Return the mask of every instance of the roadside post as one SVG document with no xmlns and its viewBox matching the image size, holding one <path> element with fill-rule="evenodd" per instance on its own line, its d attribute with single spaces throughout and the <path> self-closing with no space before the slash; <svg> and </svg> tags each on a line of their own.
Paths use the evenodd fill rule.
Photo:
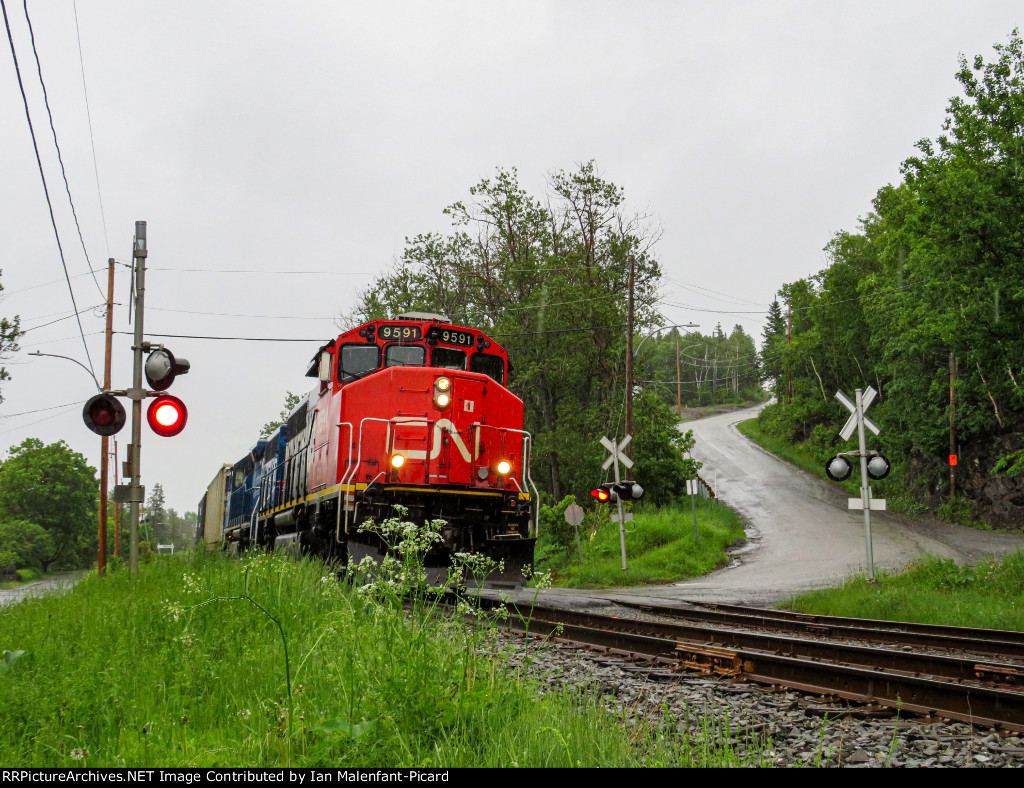
<svg viewBox="0 0 1024 788">
<path fill-rule="evenodd" d="M 582 507 L 576 504 L 571 504 L 566 509 L 564 515 L 566 522 L 574 527 L 579 555 L 579 565 L 581 569 L 583 565 L 581 543 L 579 531 L 579 526 L 585 517 L 585 513 Z"/>
<path fill-rule="evenodd" d="M 846 456 L 859 456 L 861 476 L 861 497 L 848 499 L 848 510 L 863 510 L 864 514 L 868 582 L 876 582 L 873 570 L 873 551 L 870 516 L 871 510 L 886 510 L 886 500 L 872 498 L 869 479 L 881 479 L 888 475 L 890 468 L 888 461 L 878 452 L 868 451 L 866 447 L 865 428 L 871 430 L 876 436 L 880 434 L 879 428 L 864 414 L 877 395 L 877 391 L 868 385 L 867 390 L 855 389 L 855 401 L 851 401 L 843 392 L 839 391 L 834 396 L 852 413 L 839 433 L 844 441 L 851 437 L 855 429 L 858 433 L 859 449 L 854 452 L 843 452 L 830 459 L 826 464 L 826 474 L 834 481 L 843 481 L 850 476 L 852 468 Z"/>
<path fill-rule="evenodd" d="M 699 538 L 698 535 L 696 511 L 695 510 L 695 500 L 698 493 L 698 480 L 695 478 L 686 481 L 687 491 L 691 498 L 691 505 L 693 514 L 693 518 L 695 541 L 696 544 Z"/>
</svg>

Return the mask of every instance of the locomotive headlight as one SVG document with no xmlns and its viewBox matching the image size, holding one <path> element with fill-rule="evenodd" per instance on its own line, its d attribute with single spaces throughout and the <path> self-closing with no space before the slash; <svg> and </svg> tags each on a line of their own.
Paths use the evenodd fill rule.
<svg viewBox="0 0 1024 788">
<path fill-rule="evenodd" d="M 446 377 L 440 377 L 435 380 L 435 387 L 434 402 L 437 407 L 443 409 L 448 407 L 451 402 L 451 389 L 452 383 L 450 379 Z"/>
<path fill-rule="evenodd" d="M 396 454 L 391 457 L 391 463 L 392 467 L 396 469 L 400 468 L 404 465 L 405 461 L 404 455 Z"/>
<path fill-rule="evenodd" d="M 497 468 L 498 472 L 503 475 L 508 474 L 512 467 L 510 462 L 506 460 L 502 460 L 502 461 L 498 463 Z"/>
</svg>

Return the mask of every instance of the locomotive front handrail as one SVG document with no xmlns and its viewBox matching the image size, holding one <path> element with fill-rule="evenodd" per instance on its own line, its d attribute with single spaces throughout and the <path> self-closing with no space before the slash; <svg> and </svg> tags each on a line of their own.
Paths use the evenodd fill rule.
<svg viewBox="0 0 1024 788">
<path fill-rule="evenodd" d="M 480 432 L 484 428 L 499 430 L 505 433 L 512 432 L 521 434 L 523 438 L 523 444 L 521 474 L 523 483 L 533 490 L 534 500 L 534 517 L 533 532 L 535 536 L 539 534 L 539 512 L 540 500 L 538 491 L 530 473 L 530 464 L 532 444 L 532 436 L 528 431 L 505 427 L 500 427 L 474 422 L 471 426 L 476 428 L 475 449 L 475 454 L 479 456 L 479 448 Z M 521 493 L 523 488 L 516 482 Z"/>
</svg>

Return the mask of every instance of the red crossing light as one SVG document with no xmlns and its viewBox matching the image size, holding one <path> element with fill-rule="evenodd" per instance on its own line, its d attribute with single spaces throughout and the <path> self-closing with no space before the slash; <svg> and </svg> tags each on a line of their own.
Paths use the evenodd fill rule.
<svg viewBox="0 0 1024 788">
<path fill-rule="evenodd" d="M 89 399 L 83 409 L 83 419 L 87 427 L 94 432 L 102 436 L 110 436 L 116 434 L 126 423 L 126 413 L 124 408 L 118 400 L 111 394 L 105 392 L 95 395 Z"/>
<path fill-rule="evenodd" d="M 183 430 L 187 420 L 187 408 L 181 400 L 173 396 L 164 394 L 155 398 L 147 410 L 147 420 L 151 429 L 158 435 L 165 437 L 175 436 Z"/>
<path fill-rule="evenodd" d="M 601 503 L 611 502 L 613 493 L 609 486 L 606 485 L 595 489 L 592 489 L 590 493 L 592 497 L 596 498 Z"/>
</svg>

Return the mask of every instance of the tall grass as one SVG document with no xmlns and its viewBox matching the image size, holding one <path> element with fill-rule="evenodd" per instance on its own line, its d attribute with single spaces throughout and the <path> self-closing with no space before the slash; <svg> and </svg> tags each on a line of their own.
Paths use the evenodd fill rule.
<svg viewBox="0 0 1024 788">
<path fill-rule="evenodd" d="M 388 577 L 342 582 L 324 565 L 264 553 L 239 561 L 203 552 L 157 558 L 134 577 L 123 571 L 88 577 L 68 593 L 31 599 L 0 609 L 0 762 L 5 766 L 125 766 L 136 767 L 277 766 L 565 766 L 716 765 L 739 760 L 725 736 L 717 733 L 709 740 L 659 725 L 627 725 L 604 713 L 597 697 L 550 693 L 541 697 L 531 682 L 508 667 L 509 653 L 491 648 L 495 656 L 483 656 L 478 648 L 490 629 L 442 614 L 428 596 L 410 612 L 384 591 Z"/>
<path fill-rule="evenodd" d="M 793 600 L 786 606 L 798 611 L 819 614 L 1019 631 L 1024 631 L 1024 553 L 1017 552 L 1000 561 L 985 561 L 973 566 L 962 566 L 949 559 L 926 557 L 899 574 L 880 573 L 876 584 L 866 583 L 863 578 L 852 579 L 838 588 L 811 592 Z"/>
<path fill-rule="evenodd" d="M 689 504 L 683 508 L 641 509 L 635 513 L 635 520 L 627 525 L 625 536 L 627 570 L 623 572 L 619 527 L 605 516 L 581 524 L 582 565 L 575 545 L 569 550 L 544 547 L 539 551 L 545 558 L 537 563 L 542 569 L 552 572 L 555 586 L 576 588 L 605 588 L 674 582 L 706 574 L 728 561 L 727 549 L 744 536 L 742 523 L 736 513 L 714 500 L 697 499 L 697 537 Z"/>
</svg>

